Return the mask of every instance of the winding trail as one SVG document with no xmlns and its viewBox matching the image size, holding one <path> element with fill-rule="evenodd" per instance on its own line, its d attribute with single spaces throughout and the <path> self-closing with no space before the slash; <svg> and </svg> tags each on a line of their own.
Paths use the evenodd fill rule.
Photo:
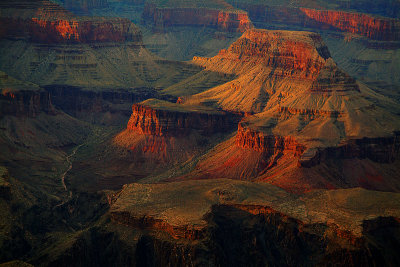
<svg viewBox="0 0 400 267">
<path fill-rule="evenodd" d="M 62 185 L 67 193 L 69 193 L 68 199 L 72 197 L 72 191 L 69 191 L 65 182 L 65 178 L 70 170 L 72 169 L 73 162 L 71 160 L 72 157 L 75 156 L 76 153 L 79 149 L 81 147 L 85 144 L 83 143 L 74 148 L 71 154 L 67 155 L 66 160 L 68 164 L 68 168 L 67 169 L 61 176 L 61 181 Z M 63 202 L 55 206 L 56 207 L 61 206 L 66 203 L 67 200 L 64 200 Z"/>
</svg>

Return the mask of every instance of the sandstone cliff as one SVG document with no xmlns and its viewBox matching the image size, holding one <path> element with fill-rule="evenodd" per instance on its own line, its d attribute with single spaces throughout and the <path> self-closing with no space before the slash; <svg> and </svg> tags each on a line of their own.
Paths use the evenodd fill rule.
<svg viewBox="0 0 400 267">
<path fill-rule="evenodd" d="M 298 6 L 299 7 L 289 7 L 284 5 L 252 4 L 242 2 L 237 4 L 238 7 L 247 11 L 252 21 L 256 22 L 288 25 L 312 28 L 322 30 L 333 30 L 353 33 L 365 36 L 374 40 L 389 41 L 398 41 L 400 38 L 400 21 L 397 19 L 381 17 L 367 14 L 337 10 L 325 10 L 323 6 L 316 9 Z"/>
<path fill-rule="evenodd" d="M 390 251 L 385 257 L 380 256 L 385 252 L 369 242 L 378 238 L 387 229 L 395 229 L 399 228 L 398 219 L 399 213 L 398 194 L 355 189 L 326 191 L 320 191 L 306 194 L 301 197 L 289 194 L 271 185 L 219 179 L 215 180 L 191 181 L 155 185 L 137 184 L 126 185 L 120 192 L 109 198 L 111 218 L 114 223 L 122 224 L 132 229 L 142 229 L 150 233 L 146 240 L 141 240 L 140 245 L 144 245 L 156 260 L 167 263 L 159 254 L 163 242 L 169 256 L 171 244 L 176 252 L 171 260 L 180 262 L 185 258 L 184 264 L 201 261 L 209 264 L 234 264 L 240 262 L 253 265 L 257 263 L 291 265 L 321 265 L 334 262 L 339 265 L 353 265 L 364 264 L 368 262 L 388 261 L 395 259 L 388 255 L 392 253 L 391 245 L 387 246 Z M 390 238 L 393 241 L 398 239 L 397 230 L 394 230 Z M 177 242 L 186 244 L 185 249 L 173 246 Z M 200 251 L 196 244 L 210 248 Z M 384 208 L 379 200 L 387 199 Z M 277 252 L 272 255 L 268 253 L 272 250 Z"/>
<path fill-rule="evenodd" d="M 138 104 L 134 104 L 132 107 L 132 114 L 127 126 L 127 129 L 142 134 L 161 136 L 183 136 L 187 135 L 193 130 L 197 130 L 206 135 L 210 135 L 219 132 L 223 132 L 229 129 L 232 129 L 234 119 L 222 112 L 218 112 L 211 109 L 202 108 L 198 109 L 185 106 L 178 104 L 174 104 L 154 99 L 150 99 Z"/>
<path fill-rule="evenodd" d="M 152 23 L 155 27 L 160 28 L 171 26 L 204 26 L 216 28 L 221 31 L 238 32 L 243 32 L 252 27 L 252 23 L 245 12 L 237 10 L 223 10 L 204 8 L 171 7 L 158 7 L 157 5 L 150 3 L 146 3 L 143 15 L 144 21 Z"/>
<path fill-rule="evenodd" d="M 76 16 L 55 4 L 47 1 L 34 1 L 32 2 L 20 0 L 16 3 L 13 1 L 5 1 L 0 4 L 2 9 L 0 18 L 2 25 L 0 37 L 13 38 L 29 38 L 34 42 L 50 44 L 59 43 L 72 43 L 115 42 L 119 43 L 128 41 L 141 42 L 141 34 L 138 28 L 127 19 L 113 18 L 108 19 L 92 17 L 80 17 Z"/>
</svg>

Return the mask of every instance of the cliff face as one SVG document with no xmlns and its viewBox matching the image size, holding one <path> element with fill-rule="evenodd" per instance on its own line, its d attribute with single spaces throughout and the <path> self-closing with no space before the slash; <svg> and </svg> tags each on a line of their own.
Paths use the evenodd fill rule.
<svg viewBox="0 0 400 267">
<path fill-rule="evenodd" d="M 38 18 L 24 19 L 4 18 L 0 18 L 4 30 L 2 37 L 11 37 L 28 36 L 33 42 L 49 44 L 68 43 L 87 43 L 110 42 L 115 42 L 119 43 L 129 41 L 140 42 L 142 37 L 140 32 L 129 20 L 116 18 L 109 19 L 105 20 L 101 19 L 73 20 L 63 20 L 65 19 L 51 20 Z"/>
<path fill-rule="evenodd" d="M 216 28 L 221 31 L 238 32 L 243 32 L 252 27 L 252 23 L 248 17 L 246 12 L 240 11 L 230 11 L 202 8 L 161 8 L 149 3 L 144 6 L 143 19 L 155 25 L 155 27 L 162 28 L 170 26 L 204 26 Z"/>
<path fill-rule="evenodd" d="M 311 20 L 321 23 L 321 28 L 323 28 L 326 24 L 343 31 L 362 35 L 374 40 L 389 41 L 400 41 L 400 21 L 396 19 L 382 18 L 378 18 L 365 14 L 326 10 L 317 10 L 301 8 L 300 10 Z"/>
<path fill-rule="evenodd" d="M 324 30 L 335 30 L 359 34 L 375 40 L 388 41 L 398 41 L 400 38 L 400 21 L 397 19 L 377 17 L 366 14 L 333 10 L 319 10 L 306 8 L 279 6 L 272 6 L 260 4 L 254 5 L 241 3 L 237 6 L 247 11 L 251 19 L 255 22 L 259 22 L 274 23 L 314 28 Z"/>
<path fill-rule="evenodd" d="M 35 117 L 42 112 L 52 115 L 56 114 L 56 111 L 52 103 L 52 99 L 50 93 L 33 84 L 17 80 L 3 72 L 0 71 L 0 117 L 5 115 L 20 116 Z"/>
<path fill-rule="evenodd" d="M 263 133 L 255 131 L 245 127 L 239 122 L 236 138 L 236 146 L 243 148 L 248 148 L 252 149 L 256 151 L 265 153 L 268 155 L 274 155 L 274 154 L 291 152 L 297 156 L 301 155 L 305 151 L 305 147 L 296 141 L 295 138 L 287 136 L 288 137 L 283 136 L 265 135 Z"/>
<path fill-rule="evenodd" d="M 36 117 L 39 113 L 43 112 L 47 114 L 56 114 L 56 111 L 52 103 L 50 93 L 42 91 L 41 92 L 31 91 L 20 91 L 15 93 L 7 92 L 3 92 L 0 96 L 0 104 L 1 102 L 0 113 L 2 115 L 25 116 L 32 117 Z"/>
<path fill-rule="evenodd" d="M 160 136 L 177 136 L 188 135 L 193 130 L 198 130 L 205 134 L 212 134 L 225 131 L 232 128 L 234 119 L 232 119 L 224 113 L 217 113 L 211 114 L 193 111 L 164 110 L 155 108 L 144 104 L 134 104 L 132 107 L 132 114 L 128 124 L 127 129 L 142 134 Z"/>
<path fill-rule="evenodd" d="M 127 185 L 109 200 L 111 218 L 114 223 L 121 224 L 133 229 L 143 229 L 148 233 L 140 242 L 140 253 L 147 252 L 148 254 L 135 254 L 148 265 L 152 261 L 165 263 L 179 262 L 183 265 L 189 265 L 194 262 L 201 262 L 207 265 L 269 265 L 293 266 L 292 265 L 310 266 L 331 264 L 356 266 L 368 263 L 389 262 L 398 258 L 393 245 L 386 241 L 398 243 L 399 238 L 398 203 L 398 194 L 355 189 L 312 192 L 299 197 L 284 192 L 271 185 L 220 179 L 168 183 L 159 185 L 133 184 Z M 392 209 L 388 213 L 380 208 L 388 204 Z M 375 201 L 383 198 L 390 201 L 383 204 Z M 379 238 L 383 235 L 389 239 L 382 242 Z M 391 215 L 379 216 L 386 213 Z"/>
<path fill-rule="evenodd" d="M 21 0 L 16 3 L 8 1 L 3 2 L 0 6 L 3 10 L 1 13 L 0 19 L 2 26 L 0 37 L 13 38 L 29 38 L 35 42 L 49 44 L 56 43 L 82 43 L 105 42 L 115 42 L 119 43 L 123 42 L 132 41 L 140 42 L 142 37 L 138 28 L 127 19 L 113 18 L 106 19 L 98 17 L 78 17 L 55 4 L 47 1 L 35 1 L 31 2 Z"/>
<path fill-rule="evenodd" d="M 319 164 L 328 159 L 348 159 L 355 158 L 362 159 L 367 158 L 379 163 L 392 163 L 397 158 L 400 151 L 400 138 L 398 133 L 395 133 L 392 137 L 372 138 L 366 138 L 349 140 L 343 144 L 336 147 L 320 148 L 316 148 L 305 150 L 304 154 L 300 155 L 298 165 L 303 167 L 311 167 Z"/>
</svg>

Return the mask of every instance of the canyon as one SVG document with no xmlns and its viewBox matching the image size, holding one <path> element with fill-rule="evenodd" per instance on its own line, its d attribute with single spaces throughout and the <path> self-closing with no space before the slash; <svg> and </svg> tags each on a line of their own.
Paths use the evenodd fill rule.
<svg viewBox="0 0 400 267">
<path fill-rule="evenodd" d="M 396 248 L 400 246 L 400 158 L 399 56 L 399 20 L 396 1 L 269 1 L 89 0 L 75 1 L 20 0 L 0 2 L 0 209 L 3 215 L 0 221 L 0 265 L 37 266 L 317 266 L 398 266 L 400 261 Z"/>
<path fill-rule="evenodd" d="M 247 13 L 239 10 L 224 10 L 201 8 L 168 8 L 158 7 L 154 4 L 145 4 L 143 15 L 143 20 L 152 23 L 157 28 L 162 28 L 170 26 L 188 25 L 191 26 L 203 26 L 214 27 L 221 31 L 236 32 L 243 32 L 248 29 L 252 28 L 252 24 L 247 15 Z"/>
</svg>

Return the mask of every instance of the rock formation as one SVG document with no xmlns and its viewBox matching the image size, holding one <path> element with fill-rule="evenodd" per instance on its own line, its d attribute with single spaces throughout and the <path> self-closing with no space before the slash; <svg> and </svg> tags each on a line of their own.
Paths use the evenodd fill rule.
<svg viewBox="0 0 400 267">
<path fill-rule="evenodd" d="M 56 43 L 74 43 L 125 42 L 130 41 L 137 42 L 141 42 L 141 34 L 138 28 L 127 19 L 113 18 L 108 19 L 92 17 L 78 17 L 56 5 L 50 2 L 44 1 L 35 1 L 31 2 L 21 0 L 17 2 L 13 1 L 6 1 L 1 3 L 1 17 L 2 29 L 1 36 L 8 38 L 16 38 L 20 37 L 29 38 L 34 42 L 49 44 Z"/>
<path fill-rule="evenodd" d="M 208 253 L 195 253 L 185 257 L 186 261 L 195 262 L 201 261 L 210 264 L 234 262 L 261 263 L 302 264 L 321 265 L 327 262 L 341 264 L 345 263 L 357 265 L 366 262 L 378 262 L 382 260 L 380 255 L 385 252 L 367 241 L 366 235 L 375 240 L 374 233 L 387 229 L 397 229 L 399 213 L 398 194 L 370 191 L 361 189 L 336 190 L 310 193 L 298 198 L 271 185 L 218 179 L 205 181 L 192 181 L 153 185 L 135 184 L 127 185 L 119 192 L 110 198 L 110 211 L 113 222 L 127 226 L 132 229 L 143 229 L 151 232 L 152 240 L 184 240 L 190 250 L 196 251 L 197 244 L 210 248 Z M 159 258 L 159 252 L 149 244 L 148 250 L 154 253 L 153 257 Z M 397 230 L 394 230 L 390 240 L 398 240 Z M 280 255 L 268 256 L 271 249 Z M 304 250 L 300 244 L 305 244 L 308 249 Z M 384 204 L 378 200 L 387 199 Z M 231 251 L 242 251 L 235 254 Z"/>
<path fill-rule="evenodd" d="M 205 135 L 211 135 L 218 132 L 223 132 L 232 128 L 234 120 L 224 113 L 205 108 L 192 108 L 178 104 L 174 104 L 164 101 L 154 99 L 150 99 L 141 103 L 132 105 L 132 114 L 127 126 L 127 129 L 142 134 L 161 136 L 183 136 L 187 135 L 193 130 L 197 130 L 201 132 Z"/>
<path fill-rule="evenodd" d="M 43 112 L 47 114 L 55 114 L 56 111 L 52 103 L 50 94 L 38 86 L 37 85 L 19 81 L 9 76 L 5 72 L 0 72 L 0 88 L 1 92 L 0 97 L 0 117 L 6 115 L 21 116 L 34 117 Z"/>
<path fill-rule="evenodd" d="M 353 12 L 339 10 L 328 9 L 324 6 L 320 6 L 310 9 L 308 4 L 300 4 L 296 7 L 285 5 L 276 5 L 272 3 L 266 4 L 261 2 L 256 4 L 252 3 L 239 2 L 236 6 L 248 12 L 251 20 L 255 22 L 286 25 L 312 28 L 320 30 L 331 30 L 342 31 L 362 35 L 374 40 L 387 41 L 400 41 L 400 22 L 398 19 Z"/>
<path fill-rule="evenodd" d="M 258 30 L 250 30 L 228 48 L 212 58 L 194 58 L 194 62 L 210 70 L 238 75 L 235 80 L 195 95 L 186 98 L 183 105 L 203 104 L 223 109 L 254 113 L 253 115 L 244 117 L 238 126 L 236 137 L 219 145 L 200 162 L 192 172 L 176 179 L 227 177 L 235 179 L 261 179 L 288 188 L 289 184 L 278 180 L 285 179 L 278 171 L 283 166 L 291 166 L 291 174 L 285 174 L 287 178 L 291 177 L 300 184 L 311 182 L 299 181 L 300 173 L 308 173 L 300 169 L 305 167 L 309 168 L 329 162 L 333 159 L 368 159 L 376 162 L 393 163 L 400 150 L 398 135 L 400 124 L 399 118 L 387 107 L 391 101 L 373 92 L 340 69 L 332 59 L 326 46 L 319 35 L 313 33 Z M 330 187 L 323 177 L 320 181 L 324 188 Z M 383 182 L 385 189 L 391 188 L 390 183 Z M 356 186 L 362 183 L 349 181 Z M 273 172 L 281 178 L 273 178 Z M 311 188 L 319 185 L 311 183 Z"/>
<path fill-rule="evenodd" d="M 204 26 L 216 28 L 221 31 L 236 32 L 243 32 L 252 27 L 252 23 L 248 17 L 246 12 L 238 10 L 231 10 L 204 8 L 174 7 L 160 7 L 152 3 L 146 3 L 143 15 L 143 20 L 152 23 L 157 28 L 164 28 L 170 26 Z"/>
</svg>

